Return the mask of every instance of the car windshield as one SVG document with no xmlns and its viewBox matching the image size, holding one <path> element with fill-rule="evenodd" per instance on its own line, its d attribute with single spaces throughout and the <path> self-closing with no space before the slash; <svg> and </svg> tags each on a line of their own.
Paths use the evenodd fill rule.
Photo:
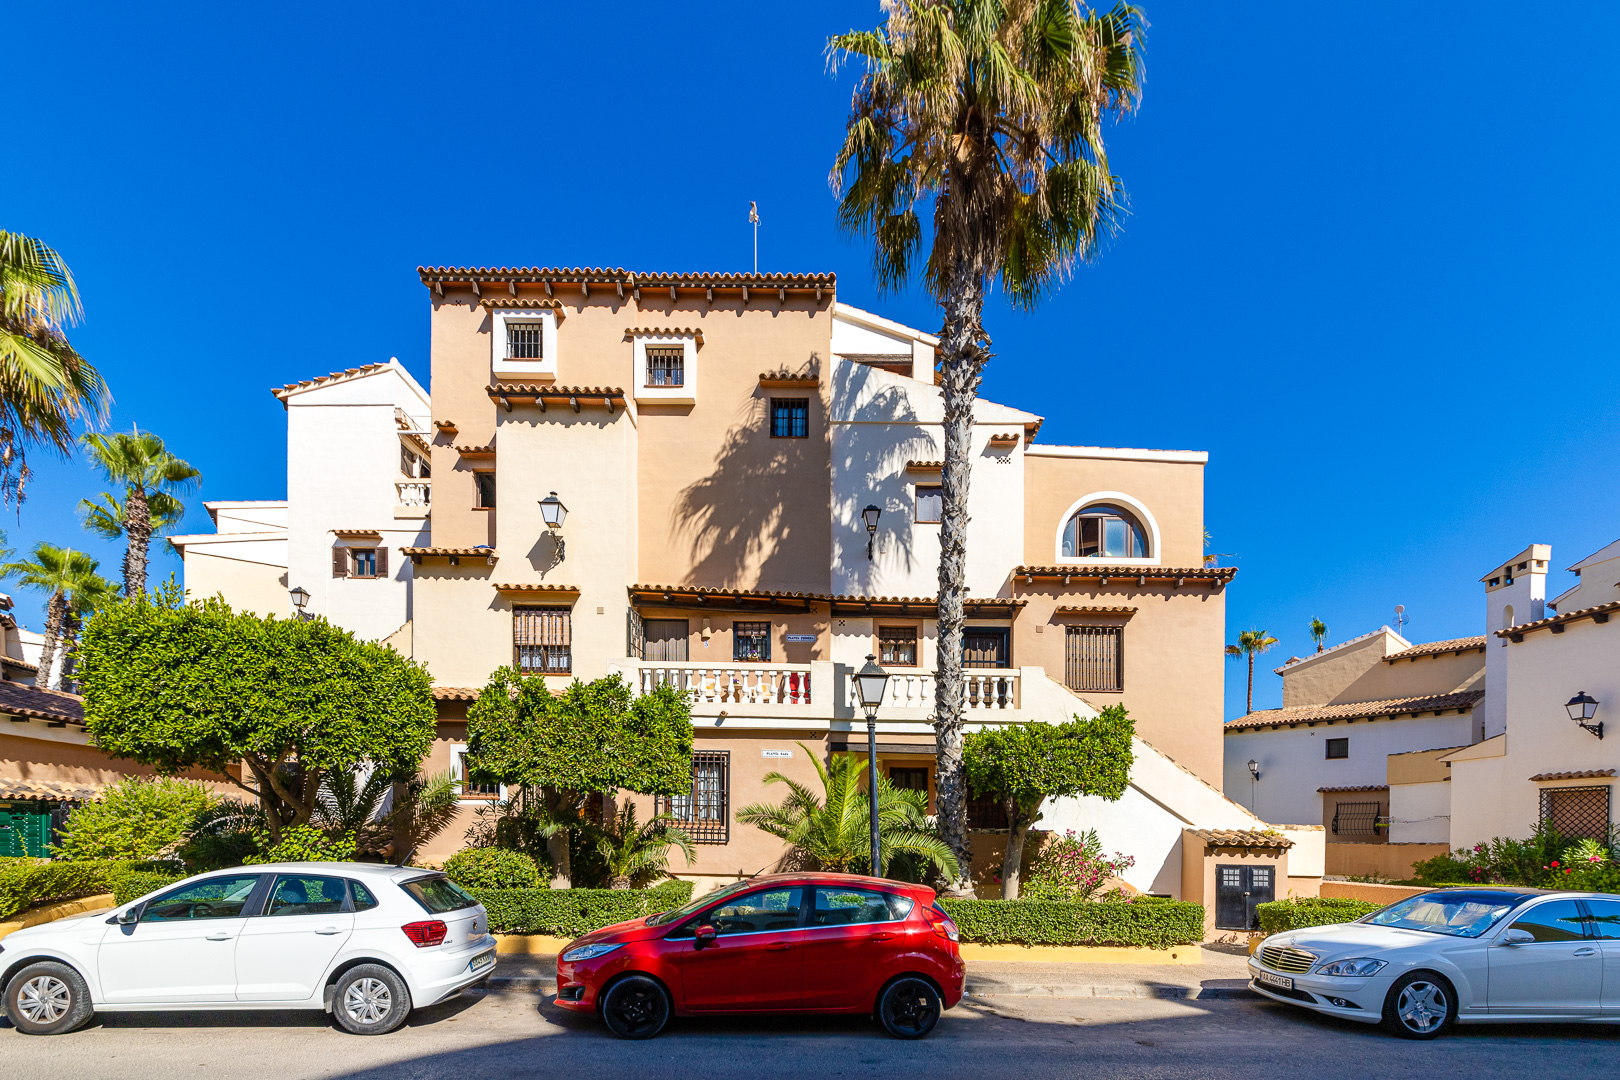
<svg viewBox="0 0 1620 1080">
<path fill-rule="evenodd" d="M 1526 898 L 1519 894 L 1459 890 L 1454 892 L 1437 892 L 1415 896 L 1363 917 L 1362 922 L 1373 925 L 1394 927 L 1459 937 L 1478 938 Z"/>
<path fill-rule="evenodd" d="M 649 917 L 644 925 L 654 926 L 667 925 L 681 920 L 722 898 L 751 887 L 752 882 L 745 880 L 730 885 L 724 886 L 692 901 L 681 907 Z"/>
</svg>

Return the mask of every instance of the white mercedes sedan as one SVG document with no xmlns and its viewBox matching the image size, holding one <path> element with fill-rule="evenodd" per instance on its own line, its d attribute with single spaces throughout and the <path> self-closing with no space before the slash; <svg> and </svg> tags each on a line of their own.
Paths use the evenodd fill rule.
<svg viewBox="0 0 1620 1080">
<path fill-rule="evenodd" d="M 85 1025 L 96 1012 L 301 1009 L 330 1011 L 343 1029 L 356 1034 L 382 1034 L 400 1026 L 413 1008 L 434 1004 L 489 976 L 495 962 L 495 942 L 482 904 L 437 872 L 388 865 L 349 863 L 297 863 L 242 867 L 196 876 L 114 909 L 17 930 L 0 942 L 0 1000 L 5 1014 L 23 1034 L 60 1034 Z"/>
<path fill-rule="evenodd" d="M 1405 899 L 1351 923 L 1286 931 L 1266 938 L 1248 961 L 1252 989 L 1268 998 L 1350 1020 L 1385 1024 L 1394 1034 L 1415 1039 L 1433 1038 L 1455 1022 L 1620 1022 L 1620 896 L 1513 888 L 1479 887 L 1439 890 Z"/>
</svg>

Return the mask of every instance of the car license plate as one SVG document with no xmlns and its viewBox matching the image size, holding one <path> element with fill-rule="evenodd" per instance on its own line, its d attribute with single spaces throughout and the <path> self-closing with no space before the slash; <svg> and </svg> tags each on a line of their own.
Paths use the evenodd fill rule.
<svg viewBox="0 0 1620 1080">
<path fill-rule="evenodd" d="M 1267 984 L 1290 990 L 1294 989 L 1294 982 L 1292 978 L 1262 971 L 1257 973 L 1257 981 Z"/>
<path fill-rule="evenodd" d="M 470 961 L 469 968 L 470 971 L 478 971 L 490 966 L 495 962 L 495 955 L 493 951 L 487 951 L 476 956 Z"/>
</svg>

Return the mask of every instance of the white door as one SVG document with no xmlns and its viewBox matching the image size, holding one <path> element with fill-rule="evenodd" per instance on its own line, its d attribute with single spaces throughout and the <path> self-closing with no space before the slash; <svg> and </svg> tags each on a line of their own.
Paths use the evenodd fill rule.
<svg viewBox="0 0 1620 1080">
<path fill-rule="evenodd" d="M 137 924 L 108 926 L 98 952 L 98 970 L 103 998 L 107 1003 L 177 1003 L 230 1001 L 236 998 L 235 952 L 246 921 L 241 912 L 261 876 L 241 874 L 213 877 L 181 887 L 146 903 Z"/>
<path fill-rule="evenodd" d="M 1620 901 L 1597 899 L 1584 900 L 1588 910 L 1593 933 L 1603 955 L 1604 973 L 1602 993 L 1602 1006 L 1604 1010 L 1620 1013 Z"/>
<path fill-rule="evenodd" d="M 1577 901 L 1566 899 L 1541 902 L 1519 914 L 1509 928 L 1531 932 L 1536 940 L 1519 945 L 1502 945 L 1499 938 L 1488 951 L 1489 977 L 1488 1000 L 1489 1012 L 1580 1014 L 1600 1009 L 1604 967 L 1599 941 L 1588 938 L 1585 920 Z"/>
<path fill-rule="evenodd" d="M 248 920 L 237 948 L 236 963 L 239 1001 L 304 1001 L 319 992 L 332 961 L 353 930 L 354 918 L 344 879 L 320 875 L 282 874 L 275 879 L 261 915 Z"/>
</svg>

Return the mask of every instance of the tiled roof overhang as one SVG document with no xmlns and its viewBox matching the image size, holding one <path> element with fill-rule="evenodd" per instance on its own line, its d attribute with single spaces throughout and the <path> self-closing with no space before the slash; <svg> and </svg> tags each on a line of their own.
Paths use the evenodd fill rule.
<svg viewBox="0 0 1620 1080">
<path fill-rule="evenodd" d="M 1439 715 L 1447 711 L 1467 712 L 1483 698 L 1484 691 L 1465 691 L 1453 693 L 1321 706 L 1304 706 L 1258 711 L 1227 721 L 1224 727 L 1226 731 L 1272 728 L 1339 721 L 1367 720 L 1404 715 L 1416 716 L 1425 713 Z"/>
<path fill-rule="evenodd" d="M 855 615 L 899 615 L 921 617 L 937 617 L 938 601 L 932 597 L 910 597 L 864 596 L 791 591 L 765 591 L 705 586 L 637 584 L 628 588 L 632 601 L 637 604 L 725 610 L 810 610 L 819 603 L 829 605 L 832 614 Z M 993 618 L 1013 616 L 1027 601 L 1013 598 L 966 599 L 965 608 L 969 616 Z"/>
<path fill-rule="evenodd" d="M 486 391 L 491 400 L 498 402 L 507 412 L 511 411 L 513 401 L 533 401 L 544 413 L 548 402 L 565 402 L 577 412 L 581 410 L 581 401 L 600 401 L 611 412 L 624 405 L 625 393 L 623 388 L 558 386 L 546 384 L 522 383 L 501 383 L 487 386 Z"/>
<path fill-rule="evenodd" d="M 1333 786 L 1320 787 L 1316 790 L 1320 793 L 1335 793 L 1381 791 L 1388 791 L 1390 787 L 1386 784 L 1367 784 L 1363 785 Z"/>
<path fill-rule="evenodd" d="M 1205 841 L 1209 847 L 1266 848 L 1287 849 L 1294 846 L 1294 842 L 1285 836 L 1266 833 L 1255 830 L 1194 830 L 1195 834 Z"/>
<path fill-rule="evenodd" d="M 1206 581 L 1219 588 L 1233 579 L 1238 571 L 1236 567 L 1208 567 L 1186 568 L 1152 566 L 1075 564 L 1059 566 L 1020 566 L 1013 569 L 1014 584 L 1032 585 L 1038 580 L 1057 580 L 1066 585 L 1072 580 L 1081 581 L 1097 580 L 1104 584 L 1117 580 L 1135 580 L 1143 586 L 1150 581 L 1171 581 L 1177 588 L 1189 581 Z"/>
<path fill-rule="evenodd" d="M 334 536 L 340 539 L 351 540 L 381 540 L 383 535 L 380 531 L 372 529 L 332 529 Z"/>
<path fill-rule="evenodd" d="M 558 595 L 579 595 L 581 591 L 578 586 L 572 585 L 541 583 L 498 583 L 493 587 L 500 592 L 524 593 Z"/>
<path fill-rule="evenodd" d="M 80 696 L 60 691 L 47 690 L 5 680 L 0 682 L 0 715 L 9 715 L 15 718 L 44 720 L 51 726 L 82 726 L 84 722 L 83 700 Z"/>
<path fill-rule="evenodd" d="M 1521 642 L 1526 634 L 1545 629 L 1555 633 L 1563 633 L 1567 623 L 1589 618 L 1596 623 L 1608 623 L 1612 613 L 1620 610 L 1620 601 L 1588 607 L 1530 622 L 1516 625 L 1495 632 L 1495 637 L 1508 639 L 1515 643 Z"/>
<path fill-rule="evenodd" d="M 933 617 L 938 617 L 938 597 L 903 597 L 836 595 L 830 597 L 832 615 L 865 615 L 870 614 Z M 1012 618 L 1028 601 L 1015 598 L 981 598 L 963 600 L 967 616 L 985 618 Z"/>
<path fill-rule="evenodd" d="M 561 302 L 554 299 L 544 298 L 519 298 L 515 296 L 491 296 L 481 298 L 480 305 L 488 309 L 541 309 L 554 311 L 559 322 L 566 317 L 566 310 Z"/>
<path fill-rule="evenodd" d="M 457 445 L 452 448 L 462 457 L 488 457 L 495 456 L 496 449 L 493 443 L 481 446 L 473 446 Z"/>
<path fill-rule="evenodd" d="M 371 373 L 388 367 L 388 363 L 372 363 L 331 373 L 308 380 L 287 384 L 271 390 L 273 394 L 284 401 L 288 395 L 294 392 L 312 388 L 341 380 Z"/>
<path fill-rule="evenodd" d="M 703 344 L 703 331 L 699 328 L 669 327 L 664 328 L 648 327 L 631 327 L 625 329 L 624 336 L 630 338 L 658 336 L 669 337 L 691 337 L 699 347 Z"/>
<path fill-rule="evenodd" d="M 578 287 L 587 297 L 592 284 L 613 288 L 622 299 L 627 289 L 639 301 L 641 289 L 680 290 L 704 289 L 711 300 L 714 290 L 741 291 L 746 303 L 751 290 L 778 292 L 783 299 L 788 291 L 813 291 L 818 302 L 835 290 L 835 273 L 705 273 L 636 272 L 618 268 L 532 268 L 446 267 L 418 267 L 420 281 L 441 296 L 446 286 L 472 288 L 481 299 L 485 286 L 504 286 L 510 295 L 516 296 L 518 285 L 542 286 L 549 298 L 557 286 Z"/>
<path fill-rule="evenodd" d="M 481 691 L 479 688 L 436 686 L 431 689 L 434 700 L 447 701 L 469 701 L 476 700 Z"/>
<path fill-rule="evenodd" d="M 1542 773 L 1537 774 L 1528 778 L 1530 782 L 1542 782 L 1615 777 L 1618 770 L 1611 768 L 1605 769 Z"/>
<path fill-rule="evenodd" d="M 97 798 L 101 793 L 104 786 L 93 784 L 77 784 L 55 781 L 0 778 L 0 799 L 62 801 L 76 802 Z"/>
<path fill-rule="evenodd" d="M 1054 609 L 1054 614 L 1061 615 L 1133 614 L 1137 612 L 1138 608 L 1134 606 L 1118 606 L 1101 605 L 1097 606 L 1059 606 Z"/>
<path fill-rule="evenodd" d="M 447 547 L 401 547 L 401 553 L 411 558 L 413 563 L 419 565 L 424 558 L 447 558 L 451 564 L 458 564 L 462 558 L 492 560 L 499 559 L 497 549 L 486 547 L 455 548 Z"/>
<path fill-rule="evenodd" d="M 906 469 L 910 471 L 942 471 L 945 464 L 943 461 L 924 461 L 912 460 L 906 462 Z"/>
<path fill-rule="evenodd" d="M 1420 657 L 1463 653 L 1476 650 L 1483 651 L 1487 639 L 1481 635 L 1470 637 L 1425 643 L 1392 653 L 1383 658 L 1384 662 L 1391 663 L 1399 660 L 1416 659 Z"/>
</svg>

